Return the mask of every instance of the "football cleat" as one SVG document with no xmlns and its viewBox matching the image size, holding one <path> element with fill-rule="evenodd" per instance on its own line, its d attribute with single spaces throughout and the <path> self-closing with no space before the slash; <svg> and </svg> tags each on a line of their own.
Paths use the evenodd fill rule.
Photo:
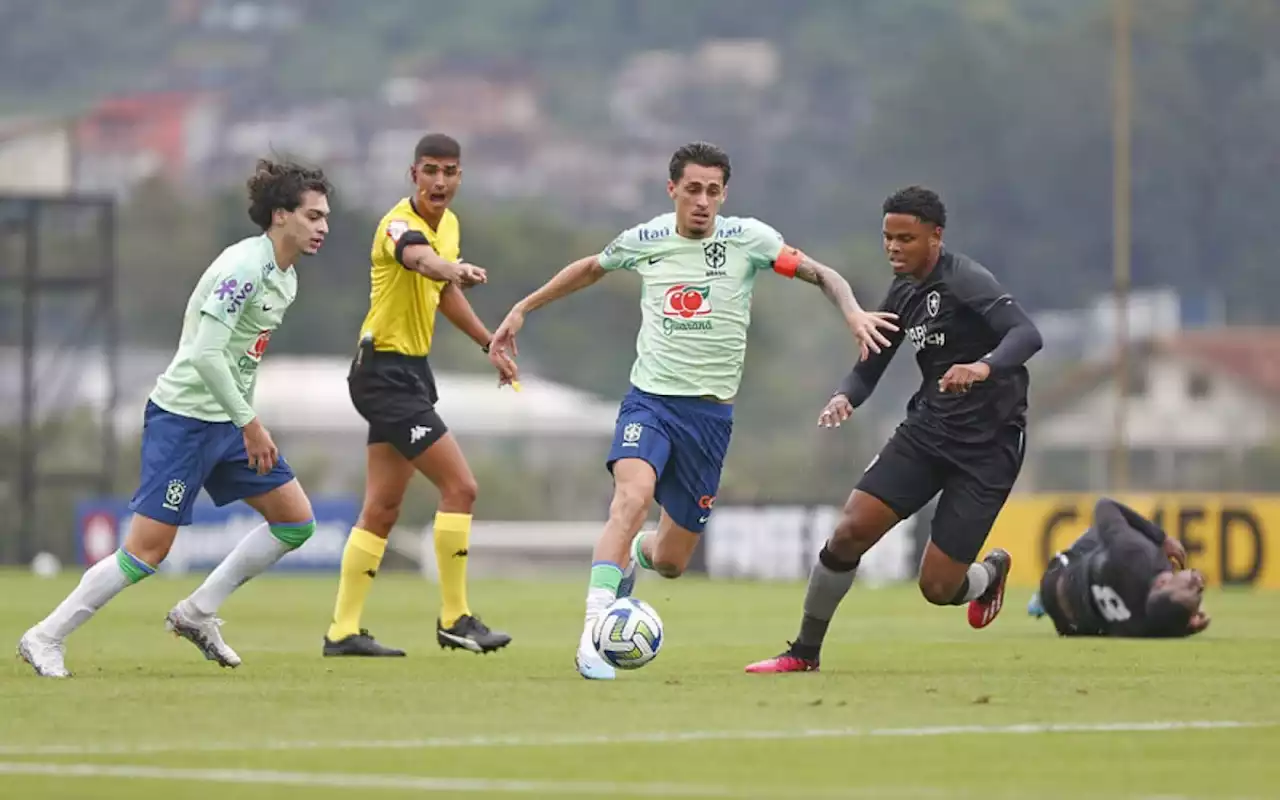
<svg viewBox="0 0 1280 800">
<path fill-rule="evenodd" d="M 992 582 L 981 596 L 970 602 L 968 609 L 968 621 L 972 628 L 981 629 L 992 623 L 999 614 L 1002 607 L 1007 579 L 1011 568 L 1012 557 L 1005 549 L 994 549 L 984 558 L 984 562 L 994 568 L 995 576 Z"/>
<path fill-rule="evenodd" d="M 325 637 L 322 652 L 324 657 L 354 656 L 359 657 L 405 657 L 405 651 L 388 647 L 377 642 L 367 630 L 362 629 L 356 634 L 352 634 L 335 641 Z"/>
<path fill-rule="evenodd" d="M 805 658 L 797 655 L 793 652 L 795 645 L 789 642 L 791 649 L 775 657 L 748 665 L 744 670 L 750 674 L 769 674 L 819 671 L 819 658 Z"/>
<path fill-rule="evenodd" d="M 1037 618 L 1043 617 L 1047 613 L 1042 603 L 1038 592 L 1033 594 L 1028 603 L 1027 610 L 1028 615 Z"/>
<path fill-rule="evenodd" d="M 53 678 L 67 678 L 71 676 L 64 663 L 64 642 L 42 635 L 34 628 L 25 633 L 20 640 L 17 651 L 20 658 L 30 665 L 39 676 Z"/>
<path fill-rule="evenodd" d="M 627 568 L 623 571 L 623 575 L 616 592 L 616 598 L 620 599 L 632 596 L 640 569 L 639 558 L 641 542 L 646 534 L 642 532 L 634 536 L 630 549 L 630 555 Z"/>
<path fill-rule="evenodd" d="M 511 636 L 503 632 L 490 630 L 480 619 L 471 615 L 463 615 L 448 629 L 443 628 L 439 619 L 437 621 L 437 640 L 441 648 L 463 649 L 475 653 L 489 653 L 507 646 L 512 640 Z"/>
<path fill-rule="evenodd" d="M 242 663 L 237 653 L 225 643 L 220 633 L 221 619 L 211 615 L 201 615 L 188 609 L 185 603 L 180 603 L 167 614 L 165 621 L 166 628 L 176 636 L 186 639 L 197 647 L 207 660 L 214 661 L 223 667 L 236 668 Z"/>
<path fill-rule="evenodd" d="M 593 642 L 593 630 L 595 626 L 595 620 L 589 620 L 586 625 L 582 634 L 575 658 L 575 667 L 582 677 L 589 680 L 614 680 L 616 676 L 616 668 L 606 662 L 596 649 Z"/>
</svg>

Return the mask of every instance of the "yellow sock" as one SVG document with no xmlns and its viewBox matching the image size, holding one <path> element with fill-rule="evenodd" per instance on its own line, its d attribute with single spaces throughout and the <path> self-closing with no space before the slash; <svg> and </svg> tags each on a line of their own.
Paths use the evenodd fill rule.
<svg viewBox="0 0 1280 800">
<path fill-rule="evenodd" d="M 469 614 L 466 595 L 466 574 L 468 555 L 468 543 L 473 515 L 456 513 L 438 512 L 435 517 L 433 537 L 440 585 L 442 603 L 440 616 L 442 627 L 451 628 L 461 616 Z"/>
<path fill-rule="evenodd" d="M 365 601 L 386 549 L 387 541 L 364 529 L 353 528 L 346 542 L 341 563 L 340 580 L 333 619 L 328 634 L 329 641 L 336 641 L 359 632 L 362 613 Z"/>
</svg>

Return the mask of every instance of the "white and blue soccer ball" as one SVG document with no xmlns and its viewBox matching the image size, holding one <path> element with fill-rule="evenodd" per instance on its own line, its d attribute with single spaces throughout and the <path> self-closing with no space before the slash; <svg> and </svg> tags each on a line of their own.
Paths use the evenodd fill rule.
<svg viewBox="0 0 1280 800">
<path fill-rule="evenodd" d="M 632 597 L 618 599 L 603 612 L 594 630 L 593 643 L 601 657 L 616 668 L 626 670 L 637 669 L 651 662 L 658 654 L 663 642 L 663 624 L 657 612 L 647 603 Z"/>
</svg>

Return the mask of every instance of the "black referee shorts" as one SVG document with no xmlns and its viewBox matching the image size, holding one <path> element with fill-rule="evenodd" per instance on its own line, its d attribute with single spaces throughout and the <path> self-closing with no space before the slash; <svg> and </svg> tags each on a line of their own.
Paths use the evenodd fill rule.
<svg viewBox="0 0 1280 800">
<path fill-rule="evenodd" d="M 354 406 L 369 425 L 368 444 L 389 443 L 407 459 L 413 460 L 447 433 L 447 427 L 435 409 L 438 396 L 433 375 L 426 356 L 408 356 L 395 352 L 375 351 L 366 344 L 352 363 L 348 378 L 349 393 Z"/>
<path fill-rule="evenodd" d="M 941 491 L 941 496 L 931 525 L 931 541 L 946 555 L 959 563 L 971 563 L 976 559 L 1019 474 L 1023 461 L 1025 440 L 1023 429 L 1015 425 L 1005 426 L 986 442 L 968 443 L 943 439 L 931 431 L 908 421 L 901 424 L 859 481 L 857 489 L 878 498 L 902 519 L 912 516 Z"/>
</svg>

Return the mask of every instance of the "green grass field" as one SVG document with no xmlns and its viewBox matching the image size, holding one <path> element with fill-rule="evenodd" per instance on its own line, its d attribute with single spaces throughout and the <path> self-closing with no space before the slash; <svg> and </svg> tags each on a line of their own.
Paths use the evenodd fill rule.
<svg viewBox="0 0 1280 800">
<path fill-rule="evenodd" d="M 266 578 L 245 587 L 224 609 L 224 635 L 246 661 L 238 671 L 222 671 L 163 630 L 162 616 L 196 581 L 156 578 L 126 592 L 68 642 L 72 681 L 39 680 L 16 658 L 0 666 L 0 797 L 11 798 L 243 798 L 387 796 L 529 797 L 1012 798 L 1259 798 L 1280 796 L 1280 594 L 1211 593 L 1212 628 L 1195 641 L 1066 641 L 1023 613 L 1027 592 L 1010 592 L 1004 616 L 985 632 L 968 629 L 962 608 L 931 608 L 909 587 L 853 592 L 832 627 L 821 674 L 748 677 L 741 667 L 780 650 L 794 631 L 802 586 L 643 580 L 637 593 L 663 614 L 668 639 L 657 661 L 612 683 L 587 683 L 572 668 L 585 582 L 479 582 L 470 590 L 476 611 L 517 638 L 508 651 L 485 657 L 439 650 L 434 643 L 435 587 L 412 576 L 387 574 L 376 584 L 365 621 L 382 640 L 411 650 L 406 660 L 325 660 L 318 655 L 335 588 L 332 578 Z M 0 572 L 0 643 L 11 651 L 22 631 L 59 601 L 77 578 L 42 579 Z M 1221 727 L 1187 727 L 1207 722 L 1240 723 Z"/>
</svg>

